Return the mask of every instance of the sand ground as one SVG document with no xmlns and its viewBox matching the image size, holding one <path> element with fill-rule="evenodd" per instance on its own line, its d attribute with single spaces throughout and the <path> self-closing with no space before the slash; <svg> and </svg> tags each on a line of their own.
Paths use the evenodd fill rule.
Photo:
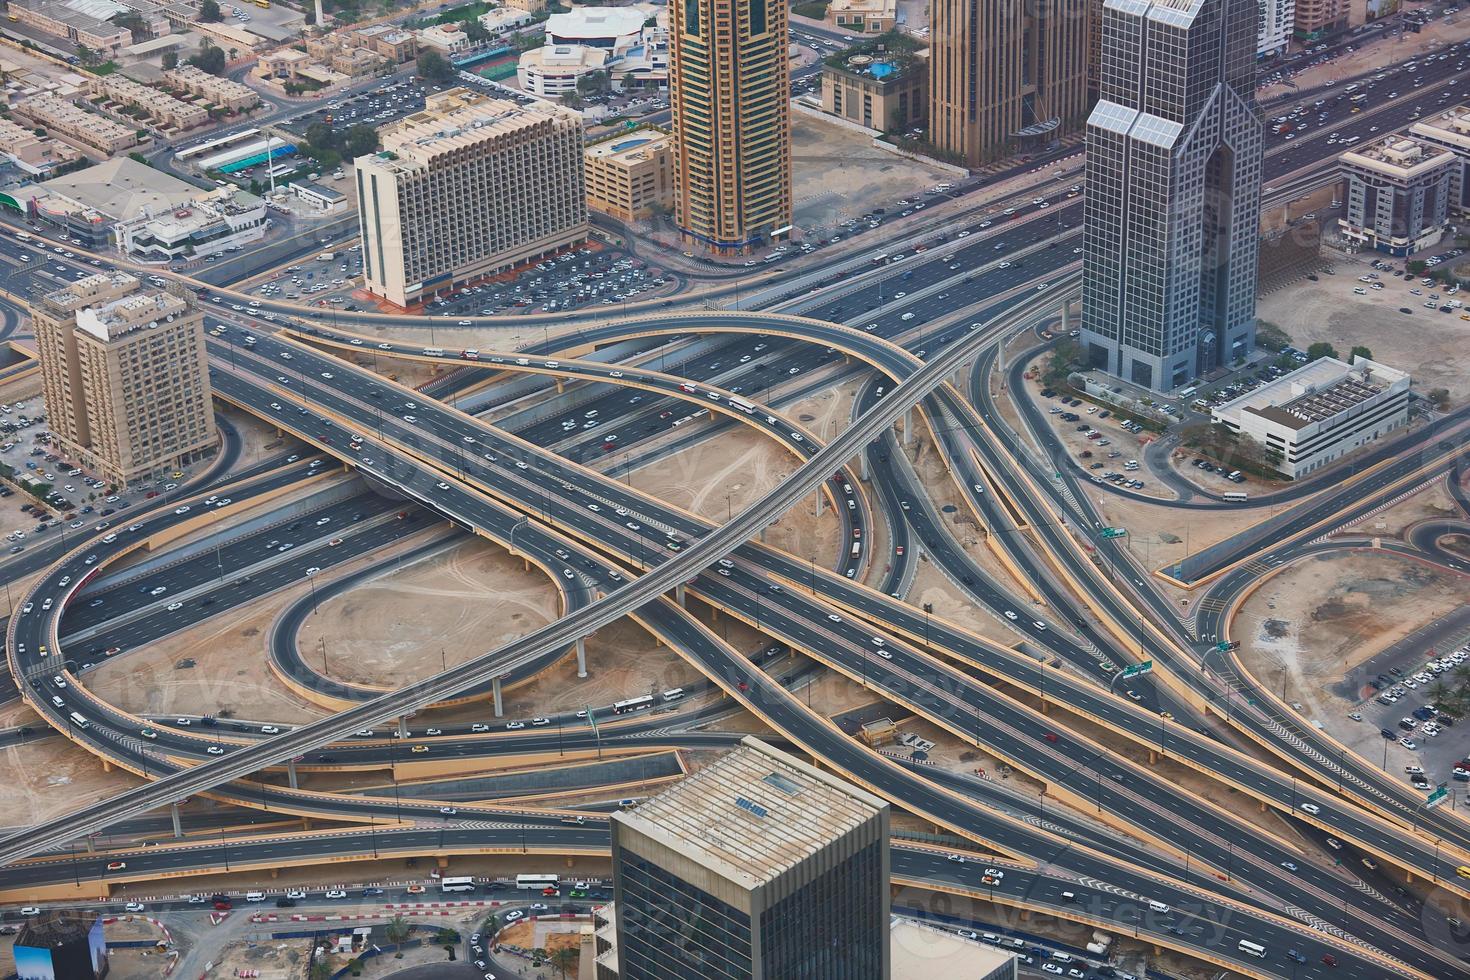
<svg viewBox="0 0 1470 980">
<path fill-rule="evenodd" d="M 947 171 L 876 148 L 869 134 L 851 130 L 805 111 L 792 111 L 792 161 L 795 222 L 805 228 L 829 227 L 850 217 L 859 217 L 875 206 L 954 178 Z"/>
<path fill-rule="evenodd" d="M 560 613 L 560 592 L 538 567 L 525 572 L 521 562 L 499 545 L 474 536 L 451 548 L 363 583 L 320 604 L 316 614 L 308 618 L 297 638 L 302 651 L 314 658 L 325 647 L 327 668 L 333 678 L 352 683 L 388 688 L 402 686 L 464 662 L 548 623 Z"/>
<path fill-rule="evenodd" d="M 24 823 L 54 818 L 108 799 L 139 784 L 139 779 L 125 772 L 103 773 L 100 759 L 66 739 L 55 737 L 0 749 L 0 765 L 10 776 L 0 784 L 0 806 L 10 816 L 9 823 Z"/>
<path fill-rule="evenodd" d="M 1258 316 L 1281 327 L 1301 350 L 1318 341 L 1330 342 L 1344 357 L 1354 345 L 1367 345 L 1376 360 L 1412 374 L 1415 390 L 1448 389 L 1453 407 L 1470 395 L 1470 322 L 1459 318 L 1465 309 L 1446 314 L 1422 306 L 1431 292 L 1444 296 L 1440 290 L 1405 280 L 1384 278 L 1387 287 L 1360 296 L 1353 293 L 1358 277 L 1370 271 L 1371 255 L 1334 256 L 1335 276 L 1322 276 L 1318 282 L 1301 281 L 1288 290 L 1278 290 L 1264 297 L 1258 308 Z M 1400 307 L 1414 311 L 1408 315 L 1399 312 Z M 1423 295 L 1412 295 L 1409 289 L 1419 289 Z"/>
<path fill-rule="evenodd" d="M 1323 719 L 1339 717 L 1349 708 L 1334 690 L 1349 670 L 1415 630 L 1457 608 L 1465 599 L 1464 580 L 1456 575 L 1387 553 L 1354 552 L 1308 557 L 1277 574 L 1243 604 L 1231 634 L 1242 642 L 1240 657 L 1255 675 L 1291 700 L 1301 702 L 1309 715 Z M 1377 732 L 1369 730 L 1363 736 L 1377 743 Z"/>
</svg>

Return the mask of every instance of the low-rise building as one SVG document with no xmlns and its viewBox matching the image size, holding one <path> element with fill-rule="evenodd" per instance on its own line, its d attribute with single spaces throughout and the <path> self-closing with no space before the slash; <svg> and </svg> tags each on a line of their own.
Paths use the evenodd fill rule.
<svg viewBox="0 0 1470 980">
<path fill-rule="evenodd" d="M 502 34 L 513 29 L 530 24 L 534 18 L 534 14 L 528 10 L 508 6 L 493 9 L 481 15 L 478 19 L 481 26 L 487 31 L 493 34 Z"/>
<path fill-rule="evenodd" d="M 8 14 L 18 22 L 59 38 L 67 39 L 80 47 L 85 47 L 106 59 L 118 57 L 123 48 L 133 43 L 130 30 L 115 25 L 109 20 L 128 9 L 119 4 L 107 3 L 89 3 L 85 0 L 12 0 L 8 6 Z"/>
<path fill-rule="evenodd" d="M 414 59 L 417 53 L 417 39 L 413 33 L 390 25 L 374 25 L 350 32 L 351 43 L 370 50 L 395 64 L 402 64 Z"/>
<path fill-rule="evenodd" d="M 157 126 L 177 130 L 184 130 L 207 124 L 210 119 L 207 108 L 174 98 L 156 87 L 148 86 L 116 73 L 90 78 L 87 83 L 88 91 L 95 97 L 100 97 L 124 107 L 142 109 Z"/>
<path fill-rule="evenodd" d="M 1247 436 L 1265 448 L 1267 462 L 1290 479 L 1312 472 L 1408 423 L 1410 375 L 1357 355 L 1350 364 L 1335 358 L 1321 358 L 1212 410 L 1212 420 L 1240 436 Z"/>
<path fill-rule="evenodd" d="M 927 114 L 929 71 L 923 61 L 910 53 L 884 52 L 875 48 L 870 52 L 862 51 L 831 59 L 823 66 L 822 85 L 822 107 L 827 113 L 877 132 L 894 132 L 908 129 L 922 122 Z"/>
<path fill-rule="evenodd" d="M 71 141 L 96 149 L 106 156 L 131 148 L 139 142 L 137 128 L 124 126 L 102 115 L 62 98 L 46 93 L 31 98 L 14 106 L 15 111 L 40 126 Z"/>
<path fill-rule="evenodd" d="M 138 162 L 125 155 L 96 165 L 46 180 L 31 199 L 30 207 L 36 219 L 59 228 L 66 238 L 78 240 L 91 249 L 106 248 L 113 243 L 113 223 L 135 217 L 145 212 L 160 213 L 187 206 L 200 193 L 198 188 L 165 172 Z"/>
<path fill-rule="evenodd" d="M 292 195 L 320 213 L 328 214 L 346 211 L 347 199 L 343 194 L 324 186 L 307 181 L 294 181 L 288 186 Z"/>
<path fill-rule="evenodd" d="M 231 79 L 215 76 L 192 65 L 182 64 L 163 74 L 164 82 L 171 87 L 202 99 L 216 106 L 235 111 L 241 111 L 253 108 L 260 103 L 260 96 L 247 86 Z"/>
<path fill-rule="evenodd" d="M 644 218 L 659 210 L 667 211 L 672 205 L 672 140 L 667 134 L 656 131 L 642 131 L 625 137 L 615 138 L 589 147 L 585 150 L 587 198 L 588 207 L 626 223 Z"/>
<path fill-rule="evenodd" d="M 1341 154 L 1338 164 L 1347 184 L 1344 216 L 1338 219 L 1343 236 L 1363 247 L 1402 257 L 1437 244 L 1448 229 L 1452 179 L 1462 166 L 1453 152 L 1411 136 L 1393 135 L 1370 145 Z"/>
<path fill-rule="evenodd" d="M 187 204 L 159 212 L 150 209 L 115 224 L 114 233 L 119 251 L 144 261 L 163 262 L 184 257 L 201 257 L 226 251 L 263 238 L 266 230 L 267 211 L 264 200 L 244 191 L 222 188 L 198 196 Z"/>
<path fill-rule="evenodd" d="M 19 125 L 8 119 L 0 118 L 0 153 L 20 169 L 36 177 L 45 178 L 60 167 L 73 163 L 81 158 L 81 153 L 73 147 L 45 136 L 37 136 L 33 130 Z"/>
<path fill-rule="evenodd" d="M 570 12 L 553 14 L 546 21 L 545 30 L 548 45 L 580 45 L 605 50 L 611 58 L 619 57 L 640 42 L 642 31 L 648 15 L 637 7 L 610 7 L 574 6 Z"/>
<path fill-rule="evenodd" d="M 826 20 L 836 28 L 878 34 L 893 29 L 897 23 L 897 0 L 831 0 L 827 10 Z"/>
<path fill-rule="evenodd" d="M 546 0 L 506 0 L 505 7 L 511 9 L 522 10 L 532 14 L 537 14 L 544 10 L 547 5 Z"/>
<path fill-rule="evenodd" d="M 550 44 L 521 53 L 517 72 L 520 88 L 525 92 L 545 98 L 559 98 L 577 91 L 578 81 L 583 77 L 606 67 L 608 55 L 606 50 L 575 44 Z"/>
<path fill-rule="evenodd" d="M 418 44 L 422 47 L 431 48 L 446 56 L 459 53 L 469 48 L 471 42 L 467 35 L 459 25 L 451 23 L 434 25 L 417 31 Z"/>
</svg>

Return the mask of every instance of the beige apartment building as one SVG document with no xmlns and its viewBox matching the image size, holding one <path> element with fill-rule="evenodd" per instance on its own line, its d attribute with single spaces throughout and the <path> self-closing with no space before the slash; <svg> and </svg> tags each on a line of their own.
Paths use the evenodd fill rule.
<svg viewBox="0 0 1470 980">
<path fill-rule="evenodd" d="M 0 118 L 0 155 L 7 158 L 18 167 L 31 175 L 41 177 L 48 176 L 57 168 L 76 161 L 82 156 L 79 151 L 70 145 L 53 140 L 48 137 L 37 136 L 32 129 L 21 126 L 8 119 Z"/>
<path fill-rule="evenodd" d="M 241 111 L 255 107 L 260 101 L 259 95 L 247 86 L 227 78 L 217 77 L 191 65 L 181 64 L 175 68 L 164 73 L 163 80 L 173 89 L 187 93 L 222 108 L 237 111 Z"/>
<path fill-rule="evenodd" d="M 93 275 L 33 301 L 30 307 L 40 359 L 49 427 L 65 456 L 94 470 L 111 483 L 124 486 L 172 469 L 210 452 L 217 442 L 200 311 L 181 295 L 147 288 L 131 274 L 118 272 Z"/>
<path fill-rule="evenodd" d="M 130 148 L 139 142 L 136 129 L 121 125 L 106 117 L 54 95 L 42 94 L 17 104 L 15 110 L 38 125 L 71 141 L 86 145 L 108 155 Z"/>
<path fill-rule="evenodd" d="M 1039 0 L 1030 4 L 1001 4 L 975 0 L 936 0 L 931 9 L 930 88 L 930 142 L 971 168 L 1024 151 L 1043 147 L 1059 137 L 1081 131 L 1090 110 L 1087 90 L 1089 0 Z"/>
<path fill-rule="evenodd" d="M 891 30 L 897 24 L 897 0 L 832 0 L 828 7 L 826 18 L 832 26 L 843 29 L 878 34 Z"/>
<path fill-rule="evenodd" d="M 400 307 L 409 307 L 440 292 L 550 254 L 585 239 L 588 229 L 581 116 L 575 111 L 542 101 L 523 106 L 461 88 L 430 94 L 424 109 L 381 131 L 382 151 L 354 161 L 366 289 Z"/>
<path fill-rule="evenodd" d="M 85 10 L 75 9 L 63 3 L 44 0 L 13 0 L 8 6 L 8 14 L 18 22 L 54 36 L 67 39 L 107 58 L 116 58 L 123 48 L 133 43 L 131 32 Z M 112 15 L 112 11 L 103 5 L 99 5 L 99 11 Z"/>
<path fill-rule="evenodd" d="M 147 86 L 119 74 L 90 78 L 87 83 L 88 91 L 94 96 L 102 96 L 119 105 L 141 108 L 159 126 L 179 130 L 192 128 L 209 122 L 208 110 L 202 106 L 181 101 L 154 87 Z"/>
<path fill-rule="evenodd" d="M 672 202 L 672 138 L 662 132 L 640 132 L 625 137 L 613 139 L 587 148 L 585 155 L 588 207 L 622 221 L 629 222 L 647 217 L 655 211 L 668 209 Z"/>
</svg>

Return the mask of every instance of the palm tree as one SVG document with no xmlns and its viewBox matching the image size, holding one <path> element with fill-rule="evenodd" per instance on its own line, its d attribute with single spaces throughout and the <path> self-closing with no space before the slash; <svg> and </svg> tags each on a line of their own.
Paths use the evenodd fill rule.
<svg viewBox="0 0 1470 980">
<path fill-rule="evenodd" d="M 570 947 L 560 947 L 551 954 L 551 962 L 559 971 L 562 980 L 566 980 L 567 970 L 579 961 L 579 951 Z"/>
<path fill-rule="evenodd" d="M 1451 696 L 1452 692 L 1448 685 L 1441 681 L 1436 681 L 1426 692 L 1432 703 L 1439 705 L 1445 703 Z"/>
<path fill-rule="evenodd" d="M 403 958 L 402 944 L 410 935 L 413 927 L 402 915 L 392 917 L 385 927 L 385 934 L 390 943 L 399 948 L 395 952 L 395 958 Z"/>
</svg>

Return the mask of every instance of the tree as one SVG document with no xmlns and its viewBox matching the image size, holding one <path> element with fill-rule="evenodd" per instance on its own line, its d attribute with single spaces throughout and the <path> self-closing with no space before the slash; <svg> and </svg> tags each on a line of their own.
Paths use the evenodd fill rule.
<svg viewBox="0 0 1470 980">
<path fill-rule="evenodd" d="M 424 51 L 418 55 L 416 62 L 416 71 L 419 77 L 432 81 L 448 81 L 454 77 L 454 69 L 447 59 L 436 51 Z"/>
<path fill-rule="evenodd" d="M 206 22 L 218 22 L 221 18 L 221 10 L 217 0 L 202 0 L 199 10 L 199 19 Z"/>
<path fill-rule="evenodd" d="M 1065 383 L 1074 365 L 1080 361 L 1082 352 L 1079 344 L 1069 339 L 1058 343 L 1048 361 L 1042 379 L 1049 385 L 1059 385 Z"/>
<path fill-rule="evenodd" d="M 551 954 L 550 961 L 553 966 L 557 968 L 562 979 L 566 978 L 568 969 L 578 962 L 579 954 L 578 950 L 568 947 L 560 947 Z"/>
<path fill-rule="evenodd" d="M 206 41 L 198 53 L 187 59 L 187 63 L 205 72 L 218 76 L 224 73 L 226 66 L 225 52 L 220 48 Z"/>
<path fill-rule="evenodd" d="M 1256 342 L 1259 347 L 1269 351 L 1279 351 L 1290 344 L 1290 337 L 1278 326 L 1268 321 L 1258 320 L 1256 330 Z"/>
<path fill-rule="evenodd" d="M 1356 345 L 1351 348 L 1350 357 L 1354 358 L 1359 357 L 1370 360 L 1373 359 L 1371 350 L 1367 346 L 1361 345 Z"/>
<path fill-rule="evenodd" d="M 78 45 L 77 50 L 77 58 L 83 64 L 90 64 L 96 60 L 96 53 L 84 45 Z"/>
<path fill-rule="evenodd" d="M 171 70 L 177 67 L 179 59 L 177 52 L 171 51 L 163 53 L 161 63 L 164 70 Z"/>
<path fill-rule="evenodd" d="M 606 91 L 610 85 L 609 73 L 604 70 L 596 70 L 584 74 L 577 79 L 576 88 L 578 93 L 584 95 L 600 94 Z"/>
<path fill-rule="evenodd" d="M 370 154 L 376 151 L 379 146 L 378 134 L 374 128 L 364 125 L 355 125 L 347 131 L 345 143 L 346 150 L 345 155 L 350 158 L 354 158 Z"/>
<path fill-rule="evenodd" d="M 392 917 L 385 927 L 385 934 L 389 942 L 400 948 L 395 952 L 395 958 L 402 958 L 403 954 L 401 947 L 411 933 L 413 927 L 402 915 Z"/>
<path fill-rule="evenodd" d="M 470 43 L 480 43 L 490 39 L 490 33 L 480 22 L 478 18 L 471 17 L 459 23 Z"/>
<path fill-rule="evenodd" d="M 1309 361 L 1314 361 L 1323 358 L 1335 358 L 1338 356 L 1336 350 L 1330 343 L 1324 342 L 1315 342 L 1308 346 L 1307 353 Z"/>
<path fill-rule="evenodd" d="M 329 980 L 333 972 L 325 957 L 321 957 L 313 960 L 308 971 L 308 977 L 312 980 Z"/>
</svg>

